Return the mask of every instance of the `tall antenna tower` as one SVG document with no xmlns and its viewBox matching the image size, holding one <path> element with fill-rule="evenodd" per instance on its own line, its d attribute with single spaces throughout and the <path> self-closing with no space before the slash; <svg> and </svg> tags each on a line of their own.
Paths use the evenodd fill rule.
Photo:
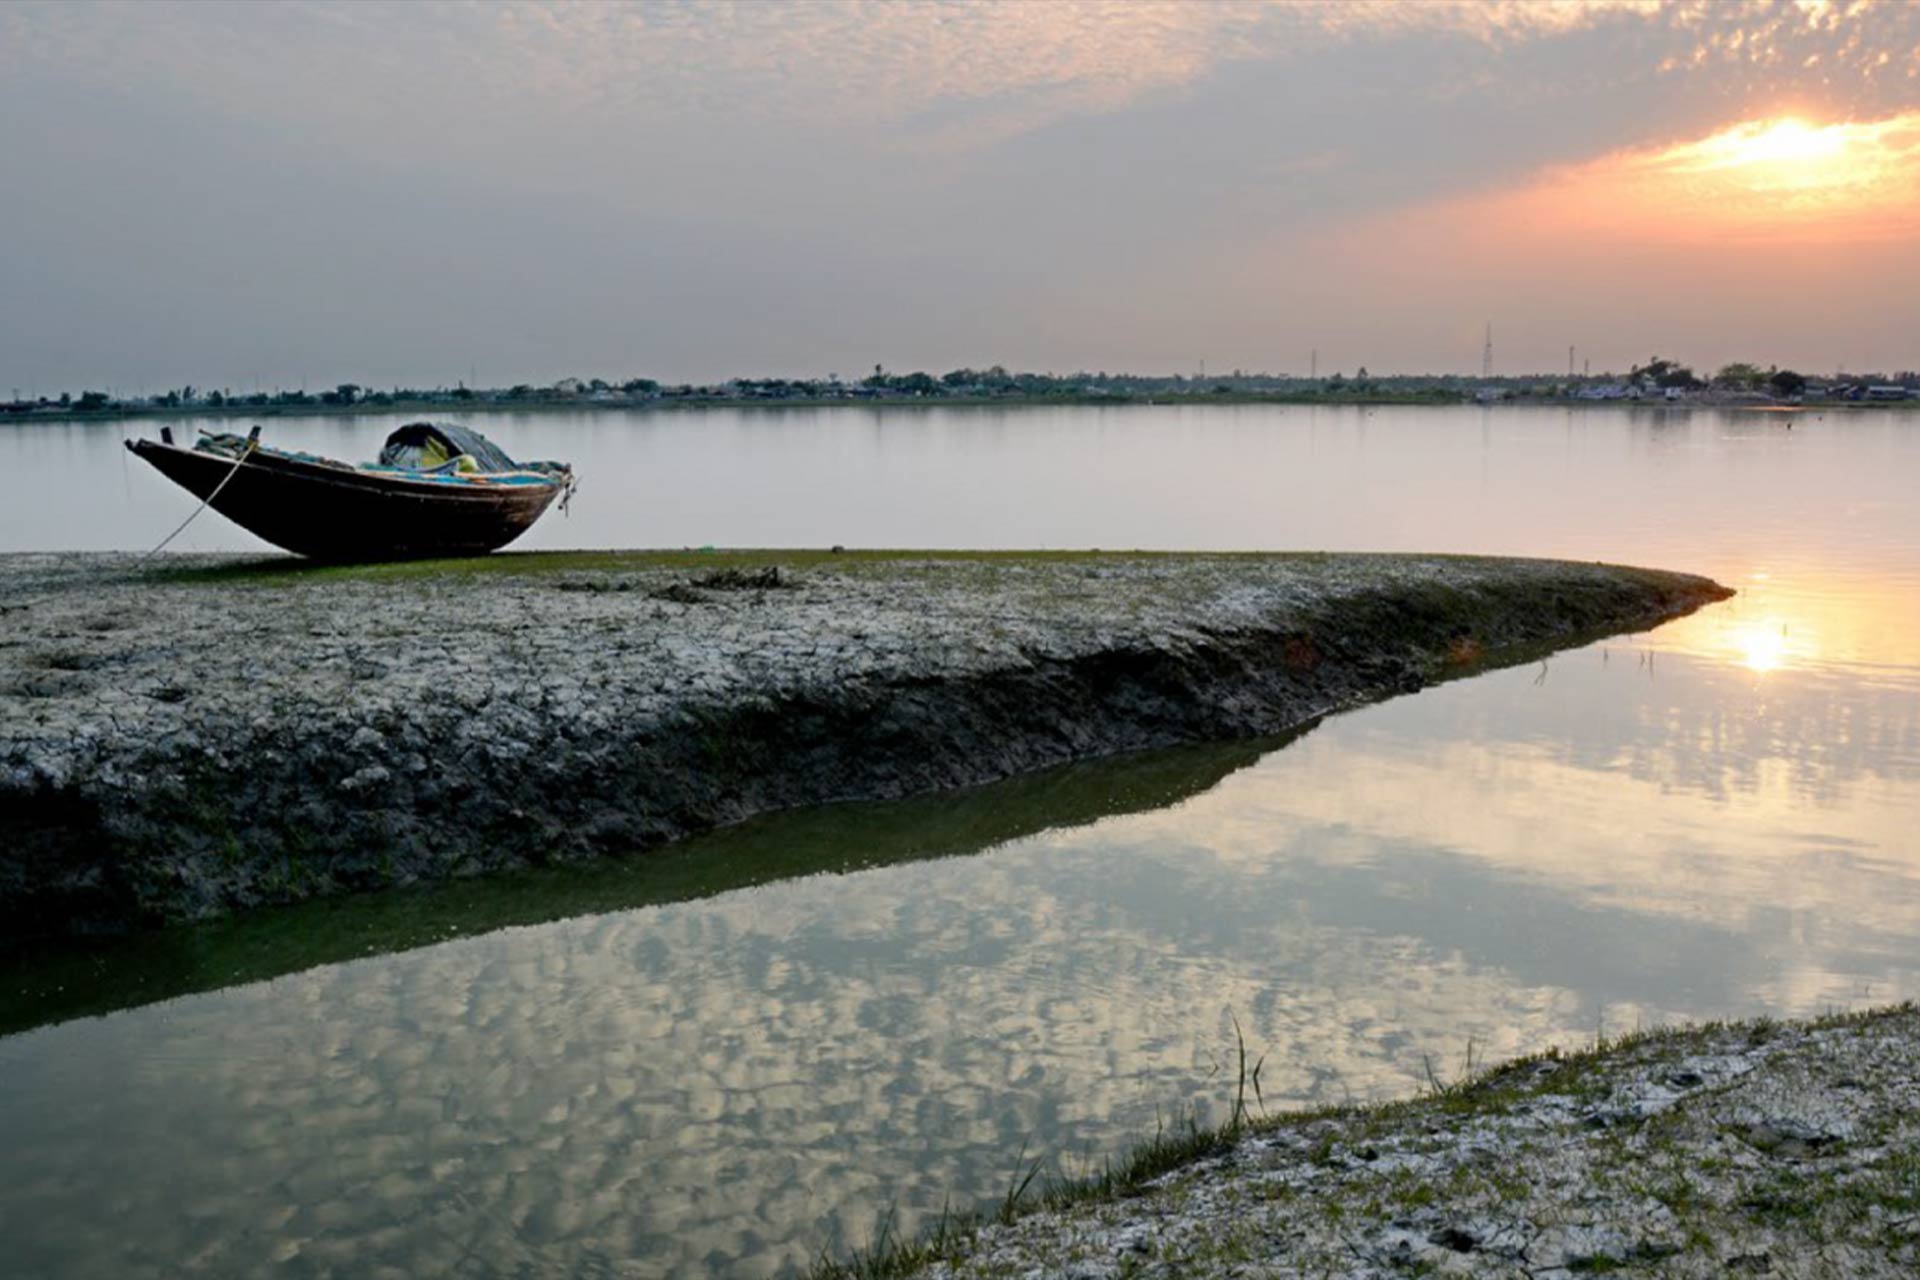
<svg viewBox="0 0 1920 1280">
<path fill-rule="evenodd" d="M 1312 348 L 1310 355 L 1310 378 L 1317 379 L 1317 348 Z"/>
<path fill-rule="evenodd" d="M 1575 347 L 1571 344 L 1568 349 L 1569 364 L 1568 365 L 1568 374 L 1570 380 L 1574 377 L 1575 367 Z"/>
<path fill-rule="evenodd" d="M 1483 350 L 1482 373 L 1482 378 L 1490 378 L 1492 374 L 1493 362 L 1493 347 L 1491 333 L 1491 326 L 1490 321 L 1486 327 Z"/>
</svg>

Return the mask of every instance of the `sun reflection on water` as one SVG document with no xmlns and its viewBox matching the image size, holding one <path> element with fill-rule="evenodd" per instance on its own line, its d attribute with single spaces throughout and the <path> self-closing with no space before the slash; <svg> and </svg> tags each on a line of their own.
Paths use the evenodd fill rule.
<svg viewBox="0 0 1920 1280">
<path fill-rule="evenodd" d="M 1770 617 L 1745 627 L 1739 635 L 1738 643 L 1744 664 L 1753 672 L 1766 673 L 1778 669 L 1787 657 L 1787 631 L 1785 625 Z"/>
<path fill-rule="evenodd" d="M 1888 565 L 1864 565 L 1851 571 L 1814 572 L 1798 565 L 1787 570 L 1720 574 L 1720 580 L 1738 586 L 1738 596 L 1659 629 L 1649 640 L 1654 649 L 1713 660 L 1761 676 L 1786 670 L 1844 673 L 1850 678 L 1914 687 L 1913 636 L 1920 633 L 1920 598 L 1915 595 L 1912 571 Z"/>
</svg>

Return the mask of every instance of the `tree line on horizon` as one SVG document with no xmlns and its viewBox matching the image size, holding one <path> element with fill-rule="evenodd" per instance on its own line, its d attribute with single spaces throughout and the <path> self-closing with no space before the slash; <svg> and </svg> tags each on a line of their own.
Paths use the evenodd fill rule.
<svg viewBox="0 0 1920 1280">
<path fill-rule="evenodd" d="M 187 385 L 155 395 L 119 398 L 99 389 L 0 404 L 4 412 L 104 413 L 143 408 L 333 408 L 428 403 L 546 403 L 571 400 L 837 399 L 883 397 L 1021 398 L 1233 394 L 1315 394 L 1463 398 L 1486 386 L 1544 394 L 1623 381 L 1615 372 L 1567 377 L 1541 374 L 1475 376 L 1455 374 L 1372 375 L 1363 364 L 1350 376 L 1341 371 L 1319 377 L 1234 370 L 1220 375 L 1014 372 L 999 364 L 982 369 L 963 366 L 938 375 L 926 371 L 890 372 L 877 363 L 870 374 L 851 382 L 838 378 L 736 378 L 713 384 L 670 384 L 645 376 L 618 380 L 568 378 L 545 386 L 527 383 L 488 389 L 455 387 L 377 389 L 350 382 L 319 392 L 283 390 L 242 394 Z M 1677 361 L 1657 356 L 1630 368 L 1624 383 L 1664 389 L 1764 392 L 1784 399 L 1802 394 L 1813 380 L 1792 369 L 1733 361 L 1706 378 Z M 1853 375 L 1850 382 L 1887 382 L 1920 389 L 1920 373 Z"/>
</svg>

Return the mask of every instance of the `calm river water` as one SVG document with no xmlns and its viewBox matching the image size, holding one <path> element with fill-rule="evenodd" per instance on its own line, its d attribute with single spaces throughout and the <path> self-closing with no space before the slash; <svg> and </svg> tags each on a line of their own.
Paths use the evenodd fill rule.
<svg viewBox="0 0 1920 1280">
<path fill-rule="evenodd" d="M 866 1240 L 888 1214 L 900 1230 L 1001 1195 L 1025 1153 L 1080 1168 L 1185 1115 L 1222 1116 L 1238 1019 L 1273 1107 L 1413 1092 L 1425 1071 L 1673 1019 L 1820 1012 L 1920 994 L 1920 415 L 1275 407 L 492 416 L 475 422 L 514 453 L 572 459 L 585 479 L 571 517 L 545 519 L 523 546 L 766 545 L 1404 549 L 1563 555 L 1708 572 L 1742 593 L 1685 621 L 1333 718 L 1297 738 L 1087 766 L 954 798 L 789 815 L 721 834 L 640 865 L 302 907 L 96 953 L 18 960 L 0 974 L 0 1224 L 9 1275 L 770 1275 Z M 145 548 L 192 507 L 153 472 L 120 462 L 121 424 L 0 430 L 0 548 Z M 368 457 L 389 423 L 273 420 L 269 439 Z M 257 545 L 209 515 L 181 540 L 199 550 Z"/>
</svg>

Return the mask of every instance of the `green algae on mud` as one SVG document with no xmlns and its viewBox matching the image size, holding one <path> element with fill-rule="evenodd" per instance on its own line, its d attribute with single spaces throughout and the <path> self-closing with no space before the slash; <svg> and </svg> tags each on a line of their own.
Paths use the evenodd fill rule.
<svg viewBox="0 0 1920 1280">
<path fill-rule="evenodd" d="M 1074 761 L 1193 742 L 1271 737 L 1331 712 L 1559 646 L 1653 625 L 1730 594 L 1702 577 L 1615 566 L 1473 557 L 1311 554 L 686 551 L 507 555 L 471 561 L 318 568 L 283 560 L 174 557 L 152 571 L 118 556 L 0 556 L 0 584 L 33 599 L 0 663 L 0 918 L 18 933 L 81 932 L 207 918 L 235 909 L 641 850 L 767 812 L 832 801 L 896 798 L 971 786 Z M 758 589 L 775 567 L 783 590 Z"/>
<path fill-rule="evenodd" d="M 421 885 L 386 892 L 318 898 L 122 938 L 15 942 L 0 948 L 0 1037 L 56 1022 L 267 979 L 324 965 L 566 918 L 695 900 L 776 881 L 965 855 L 1036 833 L 1162 808 L 1196 796 L 1312 727 L 1279 738 L 1186 747 L 1072 764 L 979 787 L 883 802 L 851 802 L 768 814 L 679 842 L 641 858 L 612 858 L 576 865 L 521 868 L 490 877 Z"/>
<path fill-rule="evenodd" d="M 294 584 L 333 581 L 402 582 L 456 575 L 536 578 L 563 573 L 631 574 L 665 570 L 700 572 L 777 568 L 796 571 L 815 569 L 855 572 L 874 566 L 896 568 L 923 564 L 1050 565 L 1167 560 L 1287 562 L 1308 565 L 1336 559 L 1364 560 L 1368 553 L 1334 552 L 1185 552 L 1133 549 L 968 550 L 885 548 L 699 548 L 669 549 L 502 551 L 485 556 L 330 565 L 283 554 L 248 557 L 196 557 L 213 563 L 160 564 L 147 572 L 154 580 L 184 584 L 222 585 L 231 583 Z M 1503 557 L 1459 555 L 1426 558 L 1491 563 Z M 1625 572 L 1642 572 L 1626 566 L 1613 566 Z"/>
</svg>

